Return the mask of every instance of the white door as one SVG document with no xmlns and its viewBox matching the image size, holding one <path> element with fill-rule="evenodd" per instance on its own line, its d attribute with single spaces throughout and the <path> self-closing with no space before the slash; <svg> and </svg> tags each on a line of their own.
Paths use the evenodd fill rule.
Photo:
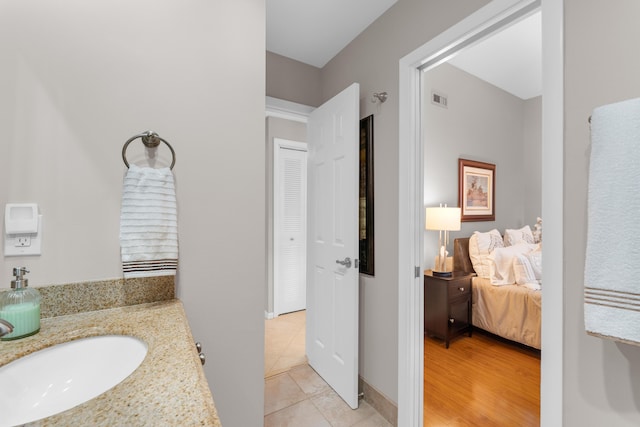
<svg viewBox="0 0 640 427">
<path fill-rule="evenodd" d="M 359 85 L 355 83 L 312 112 L 308 122 L 308 232 L 307 271 L 307 316 L 306 347 L 309 363 L 328 384 L 354 409 L 358 407 L 358 312 L 359 298 L 357 257 L 358 246 L 359 92 Z"/>
<path fill-rule="evenodd" d="M 284 140 L 275 138 L 274 143 L 274 265 L 274 315 L 306 309 L 306 234 L 307 148 L 305 143 Z"/>
</svg>

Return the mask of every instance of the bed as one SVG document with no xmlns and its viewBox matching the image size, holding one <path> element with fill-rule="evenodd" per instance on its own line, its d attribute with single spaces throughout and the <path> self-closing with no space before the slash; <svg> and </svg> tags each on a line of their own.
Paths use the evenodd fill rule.
<svg viewBox="0 0 640 427">
<path fill-rule="evenodd" d="M 488 278 L 474 277 L 472 281 L 472 322 L 473 326 L 487 331 L 500 337 L 526 345 L 537 349 L 541 349 L 541 291 L 531 289 L 525 286 L 514 284 L 494 286 Z M 469 238 L 459 238 L 454 240 L 454 270 L 467 272 L 476 273 L 469 255 Z"/>
</svg>

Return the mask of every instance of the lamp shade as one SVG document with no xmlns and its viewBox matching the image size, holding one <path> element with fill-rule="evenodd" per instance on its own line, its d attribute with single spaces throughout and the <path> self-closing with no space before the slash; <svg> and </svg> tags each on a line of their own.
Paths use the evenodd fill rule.
<svg viewBox="0 0 640 427">
<path fill-rule="evenodd" d="M 430 208 L 426 208 L 426 220 L 425 229 L 430 230 L 459 231 L 461 226 L 461 208 L 457 207 L 432 207 Z"/>
</svg>

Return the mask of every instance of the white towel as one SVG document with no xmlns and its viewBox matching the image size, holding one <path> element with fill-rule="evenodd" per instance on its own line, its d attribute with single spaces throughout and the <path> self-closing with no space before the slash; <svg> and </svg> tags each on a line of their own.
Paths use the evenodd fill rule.
<svg viewBox="0 0 640 427">
<path fill-rule="evenodd" d="M 640 345 L 640 246 L 638 242 L 640 235 L 640 98 L 595 108 L 591 121 L 591 156 L 589 170 L 587 243 L 584 275 L 585 301 L 584 311 L 586 331 L 592 335 Z"/>
<path fill-rule="evenodd" d="M 177 207 L 173 175 L 169 168 L 154 169 L 146 167 L 142 168 L 131 164 L 124 178 L 120 224 L 120 243 L 124 278 L 175 275 L 178 259 Z"/>
</svg>

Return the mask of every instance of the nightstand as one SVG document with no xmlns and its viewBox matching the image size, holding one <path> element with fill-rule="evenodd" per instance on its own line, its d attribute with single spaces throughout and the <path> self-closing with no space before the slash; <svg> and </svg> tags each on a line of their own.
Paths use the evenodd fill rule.
<svg viewBox="0 0 640 427">
<path fill-rule="evenodd" d="M 476 275 L 464 272 L 453 272 L 452 277 L 443 277 L 433 276 L 431 270 L 426 270 L 424 274 L 424 330 L 426 335 L 439 337 L 445 341 L 445 347 L 449 348 L 450 339 L 467 332 L 470 338 L 472 333 L 471 279 Z"/>
</svg>

